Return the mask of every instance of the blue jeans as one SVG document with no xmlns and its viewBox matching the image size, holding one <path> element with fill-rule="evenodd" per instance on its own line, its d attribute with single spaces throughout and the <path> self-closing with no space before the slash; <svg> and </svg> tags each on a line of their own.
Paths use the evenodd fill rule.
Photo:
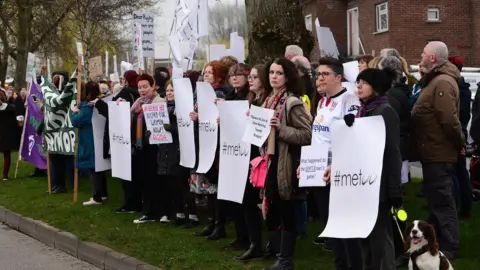
<svg viewBox="0 0 480 270">
<path fill-rule="evenodd" d="M 308 213 L 307 204 L 306 200 L 299 200 L 295 202 L 295 223 L 296 221 L 297 232 L 299 235 L 306 234 L 307 230 Z"/>
<path fill-rule="evenodd" d="M 472 186 L 470 180 L 470 176 L 468 171 L 466 167 L 467 161 L 466 156 L 459 156 L 456 164 L 455 165 L 455 175 L 452 176 L 454 184 L 455 194 L 455 199 L 458 209 L 458 203 L 461 202 L 460 208 L 462 212 L 470 212 L 472 209 Z"/>
</svg>

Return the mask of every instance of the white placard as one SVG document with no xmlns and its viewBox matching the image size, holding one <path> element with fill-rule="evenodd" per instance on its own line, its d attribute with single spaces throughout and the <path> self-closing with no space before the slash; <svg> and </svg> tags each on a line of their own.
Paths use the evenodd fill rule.
<svg viewBox="0 0 480 270">
<path fill-rule="evenodd" d="M 357 90 L 356 83 L 352 82 L 342 82 L 342 86 L 349 92 L 355 94 L 357 93 Z"/>
<path fill-rule="evenodd" d="M 109 74 L 110 74 L 109 71 L 109 56 L 108 51 L 106 51 L 105 58 L 105 76 Z"/>
<path fill-rule="evenodd" d="M 35 63 L 36 57 L 35 59 L 35 54 L 29 53 L 28 54 L 27 65 L 26 76 L 26 80 L 28 83 L 32 83 L 32 79 L 34 78 L 35 74 Z"/>
<path fill-rule="evenodd" d="M 173 79 L 173 86 L 175 90 L 175 95 L 176 111 L 180 148 L 180 165 L 187 168 L 193 168 L 196 162 L 194 132 L 194 122 L 190 118 L 189 114 L 194 111 L 193 98 L 193 91 L 190 79 L 189 78 Z"/>
<path fill-rule="evenodd" d="M 209 26 L 209 17 L 208 0 L 199 0 L 198 19 L 198 36 L 201 37 L 208 36 Z"/>
<path fill-rule="evenodd" d="M 230 48 L 228 52 L 228 54 L 233 56 L 236 57 L 239 62 L 242 63 L 245 61 L 245 42 L 243 37 L 239 36 L 237 32 L 234 32 L 230 34 Z"/>
<path fill-rule="evenodd" d="M 223 57 L 228 55 L 228 53 L 225 45 L 223 44 L 213 44 L 209 46 L 207 46 L 207 58 L 209 62 L 213 61 L 218 60 Z"/>
<path fill-rule="evenodd" d="M 139 24 L 136 24 L 135 29 L 135 43 L 134 50 L 136 50 L 138 63 L 138 67 L 139 69 L 144 71 L 145 70 L 144 55 L 143 46 L 140 44 L 143 44 L 143 38 L 142 40 L 143 30 Z"/>
<path fill-rule="evenodd" d="M 218 191 L 217 198 L 221 200 L 226 200 L 242 204 L 245 189 L 248 178 L 251 144 L 242 141 L 243 133 L 247 126 L 248 120 L 246 113 L 249 107 L 248 101 L 224 101 L 218 103 L 219 115 L 221 115 L 220 124 L 220 150 L 219 172 Z"/>
<path fill-rule="evenodd" d="M 349 61 L 351 62 L 344 63 L 343 62 L 344 72 L 345 79 L 349 82 L 355 83 L 359 73 L 358 61 Z"/>
<path fill-rule="evenodd" d="M 168 109 L 166 102 L 161 102 L 157 103 L 151 104 L 146 104 L 142 105 L 146 125 L 147 129 L 151 132 L 149 139 L 149 144 L 164 144 L 173 143 L 172 134 L 164 129 L 164 124 L 170 124 L 169 119 Z"/>
<path fill-rule="evenodd" d="M 121 73 L 122 77 L 124 75 L 126 71 L 133 70 L 134 70 L 134 68 L 132 64 L 124 61 L 122 61 L 121 64 Z"/>
<path fill-rule="evenodd" d="M 338 59 L 339 52 L 332 32 L 328 27 L 322 27 L 321 28 L 317 17 L 315 21 L 315 29 L 316 27 L 318 45 L 320 50 L 320 53 L 322 57 L 332 57 Z"/>
<path fill-rule="evenodd" d="M 217 119 L 219 115 L 217 106 L 215 104 L 216 94 L 211 84 L 203 82 L 197 82 L 197 96 L 198 110 L 199 132 L 199 159 L 197 169 L 197 173 L 207 173 L 211 167 L 215 158 L 216 148 L 217 150 L 218 134 L 218 128 Z"/>
<path fill-rule="evenodd" d="M 104 159 L 103 146 L 105 132 L 106 118 L 98 113 L 98 109 L 94 108 L 92 116 L 92 123 L 94 143 L 95 153 L 94 151 L 95 157 L 95 171 L 98 172 L 106 171 L 111 169 L 111 159 Z M 112 100 L 113 96 L 111 95 L 103 99 L 104 102 L 108 102 Z"/>
<path fill-rule="evenodd" d="M 50 59 L 47 59 L 47 66 L 48 78 L 49 82 L 52 82 L 52 77 L 51 68 L 51 64 Z"/>
<path fill-rule="evenodd" d="M 117 82 L 119 77 L 118 68 L 117 57 L 115 54 L 113 57 L 114 68 L 114 72 L 113 72 L 116 76 L 117 78 Z"/>
<path fill-rule="evenodd" d="M 154 17 L 152 13 L 146 12 L 137 11 L 133 13 L 134 19 L 134 26 L 135 32 L 140 31 L 141 35 L 140 39 L 142 40 L 143 57 L 150 57 L 155 58 L 155 28 Z M 134 55 L 138 55 L 140 47 L 134 47 Z M 141 29 L 136 28 L 136 26 L 140 26 Z M 135 33 L 135 37 L 138 35 Z"/>
<path fill-rule="evenodd" d="M 303 146 L 301 152 L 300 168 L 300 172 L 299 187 L 319 187 L 326 186 L 326 182 L 324 181 L 323 176 L 325 170 L 328 164 L 328 155 L 329 149 L 328 145 L 323 144 L 319 144 L 310 146 Z"/>
<path fill-rule="evenodd" d="M 83 57 L 82 58 L 82 65 L 84 65 L 84 59 L 83 50 L 83 46 L 81 42 L 76 42 L 77 50 L 78 57 L 79 56 Z"/>
<path fill-rule="evenodd" d="M 109 120 L 109 134 L 111 158 L 112 177 L 116 177 L 124 180 L 131 181 L 131 161 L 132 157 L 131 138 L 130 104 L 127 102 L 119 102 L 119 105 L 114 101 L 108 102 Z"/>
<path fill-rule="evenodd" d="M 385 124 L 382 116 L 373 116 L 356 119 L 352 127 L 348 127 L 342 120 L 334 121 L 332 125 L 332 151 L 333 155 L 331 171 L 331 183 L 329 214 L 327 225 L 320 236 L 336 238 L 365 238 L 369 236 L 377 220 L 381 179 L 386 136 Z M 364 154 L 368 152 L 368 158 Z"/>
<path fill-rule="evenodd" d="M 243 134 L 243 141 L 261 147 L 269 136 L 271 130 L 270 121 L 273 117 L 275 110 L 267 109 L 252 105 L 250 109 L 248 123 L 244 133 Z"/>
</svg>

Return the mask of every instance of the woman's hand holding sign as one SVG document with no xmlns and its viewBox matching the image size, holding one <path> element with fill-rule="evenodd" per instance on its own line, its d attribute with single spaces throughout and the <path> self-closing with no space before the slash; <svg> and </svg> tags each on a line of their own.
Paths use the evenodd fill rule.
<svg viewBox="0 0 480 270">
<path fill-rule="evenodd" d="M 331 168 L 331 166 L 329 166 L 325 169 L 323 177 L 324 181 L 328 184 L 330 184 Z"/>
</svg>

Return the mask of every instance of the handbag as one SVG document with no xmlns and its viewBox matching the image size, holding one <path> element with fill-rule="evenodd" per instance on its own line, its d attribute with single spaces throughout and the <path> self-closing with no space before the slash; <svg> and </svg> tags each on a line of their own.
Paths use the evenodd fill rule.
<svg viewBox="0 0 480 270">
<path fill-rule="evenodd" d="M 252 167 L 250 171 L 250 182 L 254 187 L 259 188 L 264 188 L 267 175 L 268 171 L 268 164 L 270 155 L 266 154 L 253 159 L 250 163 Z M 278 118 L 281 119 L 283 110 L 286 106 L 286 101 L 288 96 L 280 101 L 281 107 L 277 115 Z"/>
</svg>

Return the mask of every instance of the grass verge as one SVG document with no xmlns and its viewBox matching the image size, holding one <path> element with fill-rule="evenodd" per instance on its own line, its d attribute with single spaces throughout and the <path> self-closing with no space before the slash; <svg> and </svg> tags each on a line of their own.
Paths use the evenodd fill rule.
<svg viewBox="0 0 480 270">
<path fill-rule="evenodd" d="M 79 202 L 76 206 L 72 204 L 72 193 L 57 195 L 47 195 L 47 178 L 38 178 L 32 179 L 27 176 L 33 171 L 33 167 L 25 162 L 21 162 L 17 180 L 13 178 L 14 164 L 12 164 L 11 180 L 0 183 L 0 205 L 28 217 L 44 221 L 59 229 L 73 233 L 83 240 L 101 244 L 149 263 L 167 269 L 262 269 L 273 262 L 260 260 L 243 264 L 236 262 L 233 258 L 237 253 L 228 252 L 221 250 L 234 236 L 234 231 L 232 225 L 228 226 L 229 239 L 213 242 L 191 235 L 196 229 L 187 230 L 161 224 L 149 224 L 135 225 L 132 221 L 140 216 L 131 214 L 116 214 L 114 210 L 122 204 L 122 195 L 120 181 L 116 179 L 109 179 L 108 184 L 110 199 L 105 205 L 84 207 L 80 203 L 90 198 L 90 182 L 86 179 L 81 179 L 79 183 Z M 334 269 L 332 254 L 312 244 L 312 240 L 320 233 L 322 228 L 319 224 L 310 222 L 308 226 L 308 236 L 297 242 L 295 258 L 296 269 Z M 480 269 L 480 258 L 476 252 L 480 249 L 480 211 L 475 207 L 472 219 L 460 222 L 461 238 L 461 257 L 454 262 L 455 269 L 469 270 Z M 417 182 L 407 185 L 406 209 L 409 215 L 409 220 L 427 218 L 426 201 L 415 196 L 421 185 Z"/>
</svg>

